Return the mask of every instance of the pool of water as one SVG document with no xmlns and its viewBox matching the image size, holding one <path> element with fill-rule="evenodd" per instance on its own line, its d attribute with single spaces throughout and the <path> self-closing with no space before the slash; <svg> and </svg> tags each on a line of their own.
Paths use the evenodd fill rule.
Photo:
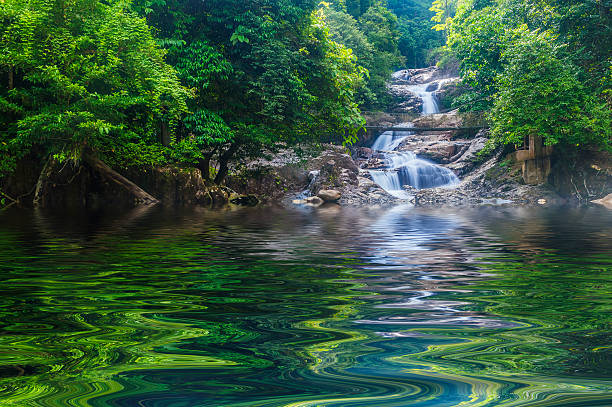
<svg viewBox="0 0 612 407">
<path fill-rule="evenodd" d="M 612 212 L 598 207 L 572 209 L 487 207 L 451 209 L 420 209 L 407 206 L 356 209 L 333 206 L 312 209 L 253 208 L 225 210 L 142 208 L 120 213 L 51 213 L 17 209 L 0 212 L 0 405 L 31 406 L 420 406 L 612 406 L 611 312 L 612 308 Z"/>
</svg>

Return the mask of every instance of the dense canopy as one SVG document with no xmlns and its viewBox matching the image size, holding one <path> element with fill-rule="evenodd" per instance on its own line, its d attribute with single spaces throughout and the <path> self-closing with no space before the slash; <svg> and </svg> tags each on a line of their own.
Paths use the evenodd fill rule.
<svg viewBox="0 0 612 407">
<path fill-rule="evenodd" d="M 393 101 L 386 87 L 393 70 L 436 63 L 450 72 L 458 68 L 466 91 L 455 100 L 455 106 L 488 113 L 495 142 L 518 144 L 528 135 L 538 134 L 550 144 L 610 146 L 611 128 L 612 28 L 610 7 L 605 1 L 527 0 L 436 0 L 431 3 L 419 0 L 332 0 L 324 3 L 313 0 L 136 0 L 132 1 L 68 0 L 5 0 L 0 3 L 0 141 L 0 174 L 9 175 L 22 157 L 78 161 L 87 152 L 116 167 L 173 165 L 198 167 L 206 179 L 222 184 L 232 162 L 290 145 L 342 139 L 349 144 L 356 141 L 356 132 L 364 123 L 361 110 L 386 110 Z"/>
</svg>

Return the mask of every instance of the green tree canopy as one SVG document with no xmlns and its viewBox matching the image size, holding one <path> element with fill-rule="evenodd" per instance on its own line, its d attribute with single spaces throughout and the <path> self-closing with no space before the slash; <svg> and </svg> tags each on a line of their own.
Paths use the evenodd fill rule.
<svg viewBox="0 0 612 407">
<path fill-rule="evenodd" d="M 542 135 L 548 144 L 562 143 L 568 145 L 595 144 L 609 148 L 611 135 L 611 68 L 612 62 L 610 34 L 612 19 L 609 10 L 594 2 L 582 1 L 570 3 L 564 0 L 525 1 L 513 0 L 459 0 L 456 14 L 449 23 L 448 47 L 459 58 L 463 82 L 470 87 L 470 91 L 458 100 L 459 105 L 465 103 L 469 109 L 490 111 L 493 124 L 493 135 L 496 141 L 503 143 L 521 143 L 525 135 Z"/>
<path fill-rule="evenodd" d="M 0 169 L 6 171 L 12 168 L 17 158 L 30 152 L 55 155 L 61 158 L 79 158 L 83 150 L 91 150 L 108 159 L 117 162 L 158 160 L 161 153 L 159 142 L 163 127 L 170 129 L 177 125 L 182 114 L 187 111 L 186 100 L 189 96 L 187 89 L 181 86 L 173 69 L 164 62 L 164 53 L 156 43 L 145 21 L 131 12 L 123 1 L 76 0 L 68 2 L 61 0 L 6 0 L 0 3 L 0 71 L 7 80 L 0 82 Z"/>
<path fill-rule="evenodd" d="M 564 143 L 577 145 L 582 143 L 597 144 L 608 144 L 612 136 L 612 124 L 609 114 L 586 90 L 577 77 L 576 69 L 560 56 L 564 47 L 555 43 L 553 33 L 532 31 L 525 25 L 515 30 L 510 47 L 502 54 L 506 67 L 497 79 L 498 90 L 491 114 L 493 125 L 493 137 L 504 144 L 521 144 L 526 136 L 535 135 L 543 137 L 546 144 Z"/>
<path fill-rule="evenodd" d="M 357 58 L 357 64 L 368 70 L 368 75 L 363 86 L 357 91 L 357 102 L 365 108 L 384 107 L 389 98 L 386 86 L 392 72 L 403 64 L 403 59 L 399 53 L 398 44 L 399 34 L 396 16 L 379 3 L 372 6 L 364 13 L 358 21 L 339 7 L 325 7 L 321 9 L 332 40 L 352 50 Z"/>
<path fill-rule="evenodd" d="M 184 138 L 194 142 L 205 158 L 200 167 L 207 172 L 208 160 L 213 157 L 222 164 L 216 181 L 221 181 L 227 170 L 227 160 L 236 154 L 253 155 L 280 142 L 293 143 L 324 138 L 360 126 L 362 119 L 355 101 L 355 92 L 361 86 L 363 73 L 357 66 L 354 54 L 344 46 L 331 40 L 315 1 L 267 0 L 263 1 L 213 0 L 207 2 L 168 0 L 137 0 L 135 6 L 159 32 L 160 42 L 169 49 L 169 61 L 175 64 L 180 76 L 186 84 L 195 88 L 198 95 L 190 105 L 191 114 L 184 121 Z"/>
<path fill-rule="evenodd" d="M 432 21 L 432 16 L 435 14 L 428 9 L 433 5 L 430 0 L 387 0 L 388 7 L 398 18 L 398 30 L 400 35 L 398 43 L 398 48 L 400 52 L 406 59 L 406 66 L 413 68 L 418 68 L 427 66 L 435 63 L 432 51 L 444 45 L 445 38 L 443 32 L 432 30 L 436 23 Z"/>
</svg>

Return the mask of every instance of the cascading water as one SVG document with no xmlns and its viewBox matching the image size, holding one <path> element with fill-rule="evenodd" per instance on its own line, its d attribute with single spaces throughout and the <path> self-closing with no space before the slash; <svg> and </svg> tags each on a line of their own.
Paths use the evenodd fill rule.
<svg viewBox="0 0 612 407">
<path fill-rule="evenodd" d="M 403 187 L 407 185 L 417 189 L 440 187 L 449 187 L 459 184 L 459 179 L 451 170 L 423 159 L 419 159 L 413 152 L 395 151 L 403 141 L 413 133 L 405 131 L 386 131 L 377 138 L 372 146 L 372 150 L 378 151 L 384 158 L 384 168 L 368 170 L 373 180 L 391 195 L 401 199 L 408 199 L 410 196 Z M 421 98 L 423 102 L 422 115 L 439 113 L 439 107 L 434 92 L 438 89 L 440 81 L 416 85 L 405 85 L 407 89 Z M 401 127 L 413 127 L 412 123 L 404 123 Z"/>
</svg>

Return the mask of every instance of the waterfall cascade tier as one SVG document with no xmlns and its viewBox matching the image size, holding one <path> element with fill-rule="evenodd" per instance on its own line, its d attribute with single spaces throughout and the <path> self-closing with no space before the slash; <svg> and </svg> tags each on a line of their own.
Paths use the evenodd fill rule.
<svg viewBox="0 0 612 407">
<path fill-rule="evenodd" d="M 368 170 L 374 181 L 390 194 L 401 199 L 406 199 L 410 196 L 403 187 L 407 185 L 417 189 L 440 187 L 449 187 L 459 184 L 459 179 L 451 170 L 423 159 L 419 159 L 413 152 L 396 151 L 403 141 L 413 133 L 402 131 L 386 131 L 379 136 L 372 145 L 372 150 L 378 151 L 383 157 L 384 169 Z M 439 106 L 435 94 L 441 81 L 439 80 L 435 82 L 416 85 L 404 85 L 410 91 L 422 99 L 423 103 L 422 115 L 439 113 Z M 401 127 L 413 127 L 412 123 L 403 123 Z"/>
</svg>

